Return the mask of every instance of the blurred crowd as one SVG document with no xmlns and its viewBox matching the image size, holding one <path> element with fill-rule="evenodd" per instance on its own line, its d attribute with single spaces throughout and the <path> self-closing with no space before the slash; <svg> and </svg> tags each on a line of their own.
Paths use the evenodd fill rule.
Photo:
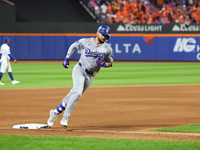
<svg viewBox="0 0 200 150">
<path fill-rule="evenodd" d="M 122 23 L 137 24 L 141 23 L 150 24 L 160 24 L 177 23 L 181 23 L 181 24 L 185 23 L 189 24 L 190 23 L 200 23 L 200 0 L 87 0 L 87 4 L 89 8 L 95 15 L 97 20 L 102 23 Z"/>
</svg>

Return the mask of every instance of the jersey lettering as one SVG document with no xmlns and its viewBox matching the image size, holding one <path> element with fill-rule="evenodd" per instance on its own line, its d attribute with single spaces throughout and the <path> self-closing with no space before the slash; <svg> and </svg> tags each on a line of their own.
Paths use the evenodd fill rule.
<svg viewBox="0 0 200 150">
<path fill-rule="evenodd" d="M 95 51 L 91 51 L 91 50 L 87 48 L 86 50 L 85 48 L 85 56 L 88 57 L 95 57 L 93 58 L 101 57 L 105 56 L 105 53 Z"/>
</svg>

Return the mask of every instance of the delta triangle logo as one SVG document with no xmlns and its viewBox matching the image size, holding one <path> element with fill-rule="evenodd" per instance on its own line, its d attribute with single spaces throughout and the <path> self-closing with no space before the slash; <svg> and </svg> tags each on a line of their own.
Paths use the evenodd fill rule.
<svg viewBox="0 0 200 150">
<path fill-rule="evenodd" d="M 125 26 L 119 25 L 117 29 L 117 31 L 126 31 L 124 27 Z"/>
<path fill-rule="evenodd" d="M 151 36 L 146 36 L 148 37 L 143 37 L 143 39 L 149 47 L 151 46 L 153 42 L 155 37 Z"/>
<path fill-rule="evenodd" d="M 180 31 L 180 30 L 179 26 L 175 25 L 174 26 L 172 29 L 172 31 Z"/>
</svg>

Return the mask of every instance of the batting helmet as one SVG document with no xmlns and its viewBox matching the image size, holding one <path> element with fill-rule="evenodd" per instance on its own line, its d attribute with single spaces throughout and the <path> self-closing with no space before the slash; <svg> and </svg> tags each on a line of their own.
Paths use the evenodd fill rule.
<svg viewBox="0 0 200 150">
<path fill-rule="evenodd" d="M 11 40 L 9 37 L 4 37 L 3 42 L 4 43 L 6 43 Z"/>
<path fill-rule="evenodd" d="M 108 40 L 109 39 L 111 35 L 110 34 L 110 28 L 109 27 L 105 25 L 101 25 L 98 29 L 97 31 L 104 35 L 107 35 L 108 36 Z"/>
</svg>

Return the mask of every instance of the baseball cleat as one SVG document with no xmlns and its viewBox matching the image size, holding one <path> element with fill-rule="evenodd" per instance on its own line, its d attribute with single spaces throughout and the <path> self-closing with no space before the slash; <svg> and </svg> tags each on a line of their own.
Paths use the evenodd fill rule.
<svg viewBox="0 0 200 150">
<path fill-rule="evenodd" d="M 4 83 L 0 82 L 0 85 L 6 85 Z"/>
<path fill-rule="evenodd" d="M 19 84 L 21 82 L 19 81 L 13 80 L 12 83 L 14 85 Z"/>
<path fill-rule="evenodd" d="M 68 118 L 62 118 L 62 120 L 60 122 L 61 125 L 65 127 L 69 126 L 68 125 Z"/>
<path fill-rule="evenodd" d="M 57 118 L 58 115 L 55 114 L 53 109 L 51 110 L 50 111 L 50 116 L 47 122 L 47 125 L 50 127 L 52 127 L 54 123 L 54 122 Z"/>
</svg>

